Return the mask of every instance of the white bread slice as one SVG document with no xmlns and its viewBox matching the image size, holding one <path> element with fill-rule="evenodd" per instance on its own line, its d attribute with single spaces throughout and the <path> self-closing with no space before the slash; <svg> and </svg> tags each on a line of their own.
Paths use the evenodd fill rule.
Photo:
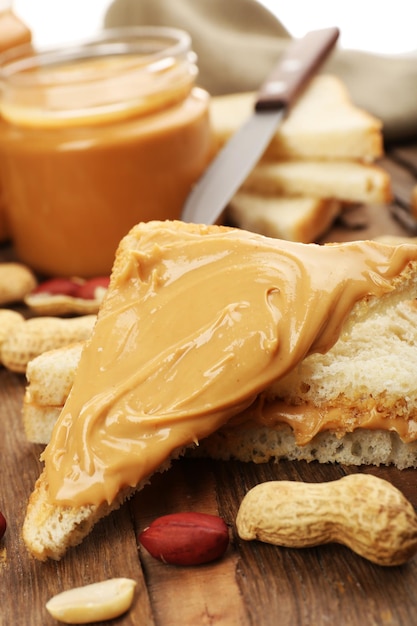
<svg viewBox="0 0 417 626">
<path fill-rule="evenodd" d="M 113 501 L 95 505 L 73 506 L 54 503 L 49 497 L 47 474 L 43 471 L 30 498 L 23 527 L 23 537 L 29 551 L 38 559 L 61 558 L 69 547 L 80 543 L 97 521 L 117 507 L 136 490 L 141 489 L 151 476 L 146 476 L 133 487 L 122 488 Z M 377 293 L 381 287 L 383 295 L 378 297 L 370 292 L 359 295 L 344 319 L 341 337 L 345 336 L 351 326 L 372 313 L 377 314 L 405 298 L 415 297 L 417 293 L 417 247 L 411 246 L 396 247 L 357 242 L 352 244 L 341 244 L 335 247 L 344 259 L 346 251 L 351 248 L 359 252 L 358 259 L 364 272 L 371 272 L 366 249 L 389 259 L 397 259 L 404 252 L 408 262 L 393 273 L 386 273 L 378 263 L 377 269 L 372 272 L 372 293 Z M 155 239 L 170 234 L 175 234 L 177 244 L 182 264 L 183 246 L 179 246 L 182 236 L 185 241 L 207 236 L 230 238 L 230 245 L 241 239 L 250 241 L 251 250 L 262 250 L 263 238 L 252 233 L 219 227 L 207 227 L 173 222 L 139 224 L 122 240 L 117 253 L 109 289 L 98 316 L 93 335 L 97 332 L 101 318 L 108 322 L 106 305 L 111 306 L 113 284 L 118 285 L 117 278 L 124 282 L 126 278 L 126 264 L 139 263 L 143 253 L 138 254 L 143 236 L 160 260 L 165 246 L 154 245 Z M 178 446 L 159 464 L 158 472 L 167 469 L 173 459 L 185 453 L 188 444 Z M 304 244 L 290 244 L 270 239 L 265 245 L 272 247 L 276 250 L 290 246 L 296 256 L 297 249 L 303 255 L 301 248 Z M 344 277 L 343 283 L 351 280 L 351 265 L 342 262 L 340 269 Z M 328 256 L 321 246 L 314 246 L 314 272 L 317 272 L 316 254 L 327 260 Z M 189 369 L 193 368 L 194 351 L 190 349 L 188 365 Z M 241 270 L 247 276 L 247 256 Z M 235 367 L 231 367 L 230 377 L 236 381 Z M 88 354 L 89 340 L 83 350 L 82 358 Z M 225 295 L 227 302 L 222 302 L 222 306 L 226 305 L 230 298 L 228 290 Z M 324 329 L 321 322 L 318 331 L 320 337 Z M 326 273 L 326 294 L 330 275 Z M 327 317 L 327 321 L 333 329 L 332 319 Z M 176 268 L 170 265 L 170 271 L 175 272 Z M 325 262 L 324 273 L 329 270 Z M 339 277 L 339 271 L 332 275 Z M 232 279 L 237 278 L 233 272 Z M 149 258 L 146 265 L 149 269 Z M 240 380 L 239 389 L 243 386 Z M 245 383 L 251 384 L 251 379 Z M 262 344 L 259 348 L 264 351 Z"/>
<path fill-rule="evenodd" d="M 234 460 L 245 462 L 265 463 L 271 460 L 278 462 L 282 459 L 293 461 L 300 461 L 324 463 L 336 463 L 349 466 L 363 466 L 367 465 L 378 466 L 394 466 L 400 470 L 417 467 L 417 442 L 404 443 L 396 432 L 361 428 L 341 436 L 335 431 L 322 431 L 315 435 L 310 442 L 303 445 L 297 445 L 292 428 L 284 423 L 278 423 L 274 428 L 248 422 L 243 429 L 223 428 L 204 440 L 200 447 L 190 452 L 193 457 L 227 461 Z"/>
<path fill-rule="evenodd" d="M 73 344 L 44 352 L 30 361 L 27 366 L 26 373 L 27 384 L 24 397 L 22 413 L 25 432 L 27 439 L 34 443 L 49 443 L 53 427 L 59 415 L 72 387 L 84 342 L 78 342 Z"/>
<path fill-rule="evenodd" d="M 326 232 L 341 211 L 341 204 L 335 200 L 327 200 L 316 198 L 267 196 L 255 193 L 240 191 L 234 195 L 226 210 L 226 221 L 235 226 L 267 236 L 290 241 L 297 241 L 305 243 L 314 242 Z"/>
<path fill-rule="evenodd" d="M 280 159 L 298 158 L 358 160 L 374 161 L 383 155 L 382 126 L 380 121 L 353 104 L 347 90 L 341 80 L 332 75 L 321 74 L 313 78 L 308 87 L 294 106 L 286 120 L 280 125 L 265 153 L 265 158 Z M 229 95 L 213 97 L 210 110 L 213 129 L 219 148 L 240 128 L 253 111 L 254 93 L 241 93 Z"/>
<path fill-rule="evenodd" d="M 302 161 L 261 162 L 252 171 L 241 186 L 242 190 L 269 195 L 296 196 L 304 196 L 320 198 L 330 198 L 349 203 L 386 204 L 392 200 L 391 180 L 389 174 L 380 166 L 347 161 L 339 161 L 331 162 L 307 160 Z"/>
</svg>

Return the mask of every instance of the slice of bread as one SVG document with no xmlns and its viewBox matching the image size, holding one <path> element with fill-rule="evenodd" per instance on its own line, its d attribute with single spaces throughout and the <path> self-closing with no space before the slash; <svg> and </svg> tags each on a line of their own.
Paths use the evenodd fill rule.
<svg viewBox="0 0 417 626">
<path fill-rule="evenodd" d="M 30 442 L 45 444 L 49 442 L 54 425 L 68 396 L 73 383 L 83 347 L 85 342 L 78 342 L 63 347 L 47 351 L 32 359 L 28 364 L 26 371 L 27 384 L 24 397 L 22 415 L 26 437 Z"/>
<path fill-rule="evenodd" d="M 383 155 L 383 144 L 380 121 L 371 115 L 354 105 L 344 84 L 336 76 L 323 74 L 313 78 L 308 87 L 294 106 L 286 120 L 279 127 L 265 153 L 265 158 L 280 159 L 291 159 L 298 158 L 358 160 L 374 161 Z M 253 112 L 254 93 L 241 93 L 211 98 L 211 120 L 219 148 L 236 132 Z"/>
<path fill-rule="evenodd" d="M 179 222 L 152 222 L 136 226 L 122 241 L 117 252 L 109 288 L 91 337 L 84 346 L 71 391 L 54 429 L 47 451 L 59 453 L 43 471 L 29 500 L 22 535 L 29 551 L 38 559 L 61 558 L 69 547 L 80 543 L 97 521 L 114 509 L 149 480 L 154 472 L 166 469 L 174 459 L 217 430 L 283 376 L 290 362 L 294 368 L 309 352 L 327 350 L 339 339 L 346 338 L 354 325 L 371 315 L 379 315 L 399 302 L 417 296 L 417 245 L 391 246 L 368 241 L 323 246 L 284 242 L 232 228 L 186 224 Z M 143 436 L 133 441 L 143 451 L 134 458 L 125 452 L 125 445 L 112 447 L 112 457 L 100 462 L 96 477 L 99 482 L 115 452 L 120 452 L 130 472 L 139 467 L 135 483 L 122 483 L 114 498 L 91 504 L 64 504 L 52 497 L 48 476 L 56 477 L 55 459 L 67 461 L 76 474 L 72 484 L 76 486 L 83 469 L 70 450 L 71 431 L 79 426 L 84 433 L 85 423 L 80 417 L 85 408 L 97 404 L 97 417 L 105 416 L 105 424 L 99 423 L 99 445 L 108 424 L 117 428 L 123 422 L 122 405 L 116 404 L 116 421 L 112 417 L 112 405 L 103 404 L 123 390 L 118 387 L 119 375 L 126 372 L 126 358 L 130 364 L 128 380 L 123 376 L 122 389 L 127 388 L 129 419 L 139 424 L 144 398 L 146 410 L 142 424 Z M 152 448 L 149 443 L 168 412 L 160 401 L 168 395 L 168 403 L 173 395 L 175 416 L 179 405 L 179 429 L 171 422 L 169 433 L 178 435 L 166 446 L 167 433 L 165 428 L 161 450 Z M 190 406 L 184 397 L 184 389 L 176 384 L 178 365 L 192 382 Z M 169 390 L 155 384 L 155 374 L 145 376 L 141 367 L 153 363 Z M 208 366 L 210 375 L 209 393 L 206 397 L 198 376 L 206 377 Z M 142 469 L 143 456 L 153 463 L 156 452 L 158 460 L 151 472 Z M 100 386 L 103 366 L 111 383 L 111 388 Z M 194 420 L 193 427 L 182 430 L 183 420 L 191 414 Z M 224 319 L 227 323 L 218 325 L 218 311 L 230 311 Z M 192 303 L 184 325 L 184 301 Z M 251 360 L 244 358 L 247 339 L 250 343 Z M 206 345 L 215 362 L 206 363 Z M 291 327 L 291 342 L 287 342 L 286 323 Z M 142 350 L 134 343 L 140 329 L 141 341 Z M 272 331 L 280 336 L 277 343 L 267 334 Z M 236 296 L 243 299 L 242 308 L 236 309 Z M 209 333 L 215 315 L 216 335 Z M 80 405 L 80 414 L 73 414 L 71 407 Z M 142 395 L 143 385 L 155 392 Z M 259 310 L 264 307 L 266 317 L 259 318 Z M 32 391 L 31 397 L 40 399 L 43 395 Z M 88 483 L 94 473 L 89 464 Z M 213 375 L 219 388 L 211 386 Z M 303 330 L 296 331 L 296 318 Z M 251 340 L 258 331 L 260 340 Z M 221 350 L 212 350 L 220 342 Z M 179 310 L 171 308 L 174 300 Z"/>
<path fill-rule="evenodd" d="M 267 195 L 302 196 L 321 198 L 331 198 L 348 203 L 387 204 L 393 199 L 390 175 L 380 166 L 342 160 L 333 162 L 313 161 L 299 161 L 263 162 L 258 164 L 252 171 L 244 182 L 241 189 Z"/>
<path fill-rule="evenodd" d="M 267 196 L 255 193 L 241 191 L 234 195 L 230 202 L 225 215 L 227 222 L 235 226 L 267 236 L 290 241 L 297 241 L 305 243 L 314 242 L 326 232 L 341 211 L 341 205 L 338 201 L 304 197 L 291 197 Z"/>
</svg>

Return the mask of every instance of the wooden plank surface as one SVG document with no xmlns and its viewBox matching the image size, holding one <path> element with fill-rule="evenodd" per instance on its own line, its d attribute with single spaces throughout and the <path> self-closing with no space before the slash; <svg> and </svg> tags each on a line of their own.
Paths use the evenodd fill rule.
<svg viewBox="0 0 417 626">
<path fill-rule="evenodd" d="M 258 482 L 274 479 L 287 479 L 314 482 L 336 479 L 350 472 L 364 471 L 386 478 L 403 491 L 417 508 L 417 475 L 415 470 L 399 471 L 393 468 L 353 468 L 283 461 L 261 465 L 194 459 L 180 460 L 167 472 L 159 476 L 129 503 L 100 523 L 82 545 L 70 551 L 61 562 L 38 563 L 28 556 L 21 538 L 21 528 L 27 500 L 40 469 L 39 456 L 43 446 L 26 443 L 21 422 L 21 411 L 25 379 L 2 368 L 0 372 L 0 509 L 8 520 L 8 530 L 0 545 L 0 626 L 48 626 L 56 623 L 46 612 L 45 603 L 50 596 L 64 589 L 114 576 L 133 577 L 137 582 L 135 601 L 130 612 L 111 623 L 141 626 L 309 626 L 415 625 L 417 612 L 417 558 L 402 567 L 381 568 L 366 561 L 342 546 L 332 545 L 300 550 L 279 548 L 255 542 L 243 542 L 235 535 L 234 522 L 239 503 L 246 491 Z M 167 566 L 156 561 L 137 547 L 136 535 L 154 518 L 164 513 L 183 510 L 195 510 L 221 514 L 229 525 L 231 544 L 224 558 L 218 562 L 194 568 Z M 343 223 L 336 224 L 326 239 L 339 240 L 372 237 L 382 234 L 406 234 L 405 230 L 386 207 L 362 207 L 353 210 Z M 383 162 L 392 175 L 396 199 L 393 207 L 408 208 L 411 189 L 417 182 L 417 144 L 390 148 Z M 4 246 L 0 253 L 1 260 L 12 258 L 11 250 Z"/>
</svg>

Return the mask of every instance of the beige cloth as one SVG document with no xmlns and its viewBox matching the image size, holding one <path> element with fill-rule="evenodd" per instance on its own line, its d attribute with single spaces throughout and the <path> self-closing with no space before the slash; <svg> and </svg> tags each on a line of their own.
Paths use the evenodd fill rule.
<svg viewBox="0 0 417 626">
<path fill-rule="evenodd" d="M 255 0 L 113 0 L 105 19 L 105 25 L 109 27 L 140 24 L 172 26 L 189 32 L 193 41 L 193 48 L 198 56 L 199 74 L 199 84 L 207 89 L 212 95 L 257 89 L 288 43 L 289 35 L 278 19 Z M 395 140 L 417 136 L 417 55 L 385 56 L 337 48 L 322 69 L 340 76 L 346 85 L 355 103 L 382 120 L 386 139 Z"/>
</svg>

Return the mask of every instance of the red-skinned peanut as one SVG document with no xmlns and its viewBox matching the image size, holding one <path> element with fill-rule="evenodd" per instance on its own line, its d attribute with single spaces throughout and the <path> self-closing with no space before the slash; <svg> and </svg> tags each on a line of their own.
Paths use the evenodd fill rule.
<svg viewBox="0 0 417 626">
<path fill-rule="evenodd" d="M 110 278 L 107 276 L 101 276 L 90 279 L 79 285 L 77 290 L 75 294 L 76 297 L 84 299 L 96 299 L 96 289 L 107 289 L 108 287 Z"/>
<path fill-rule="evenodd" d="M 219 559 L 225 552 L 229 543 L 229 530 L 223 519 L 217 516 L 198 512 L 183 512 L 162 516 L 153 521 L 150 526 L 140 533 L 138 539 L 141 545 L 155 558 L 166 563 L 176 565 L 198 565 Z"/>
<path fill-rule="evenodd" d="M 69 278 L 54 278 L 43 281 L 32 291 L 32 294 L 59 295 L 63 295 L 67 296 L 74 297 L 77 292 L 79 285 L 76 281 Z"/>
</svg>

